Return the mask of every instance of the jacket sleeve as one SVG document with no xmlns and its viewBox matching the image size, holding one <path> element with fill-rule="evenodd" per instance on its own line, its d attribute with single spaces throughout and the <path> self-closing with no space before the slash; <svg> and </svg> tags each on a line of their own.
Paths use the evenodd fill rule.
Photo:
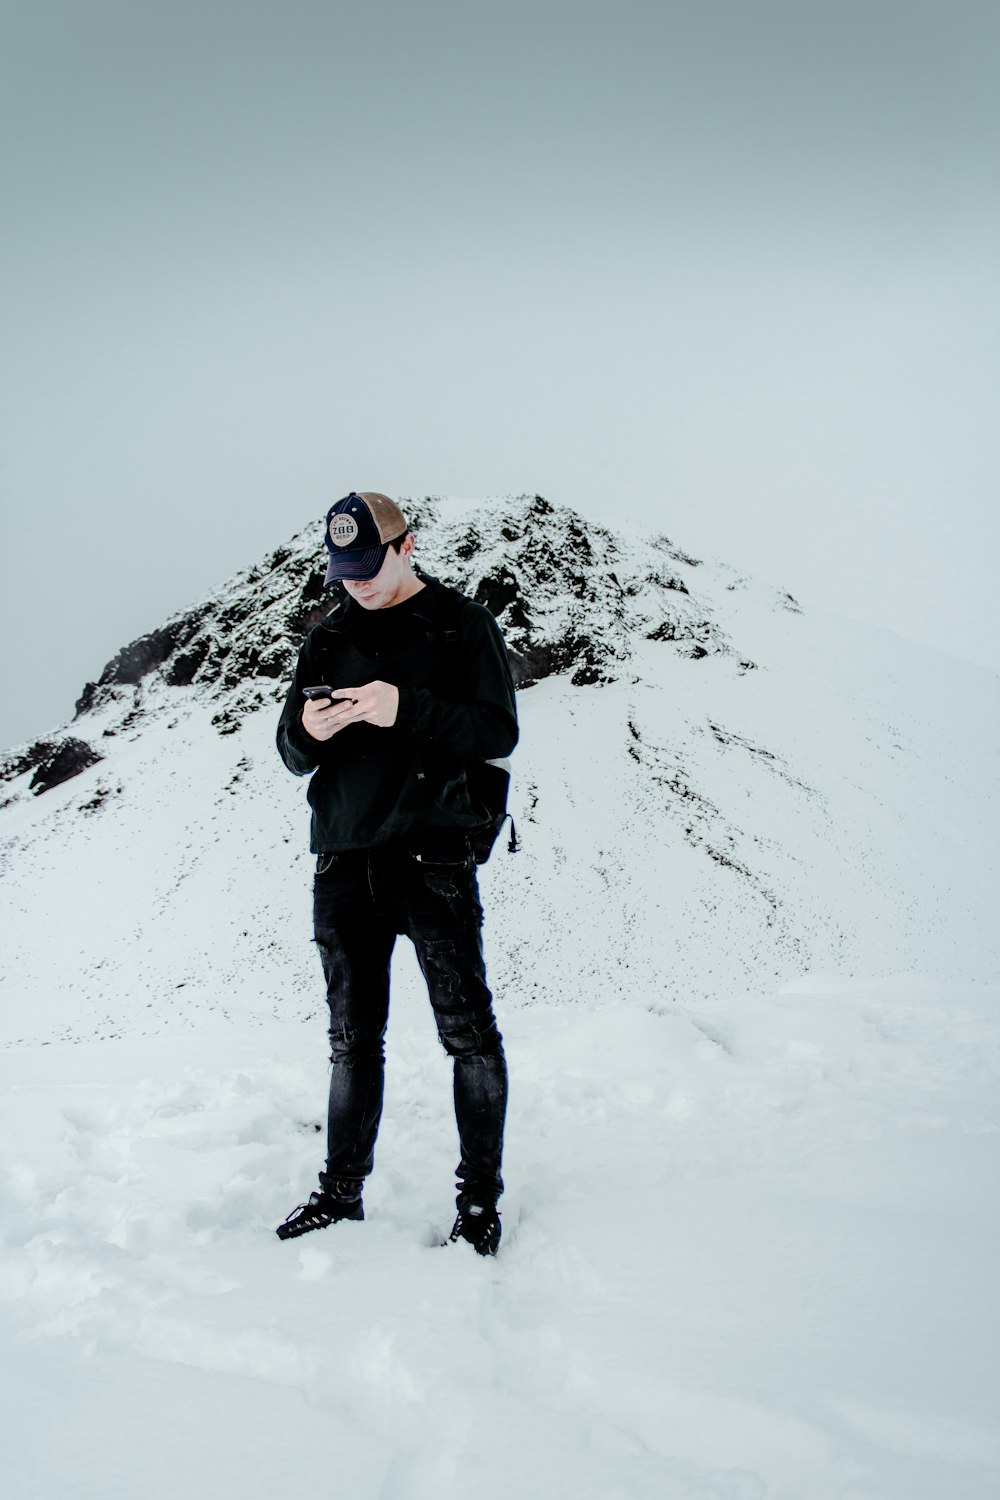
<svg viewBox="0 0 1000 1500">
<path fill-rule="evenodd" d="M 467 763 L 478 758 L 497 759 L 509 755 L 516 745 L 519 733 L 513 681 L 504 641 L 497 622 L 484 606 L 472 605 L 455 655 L 454 690 L 446 696 L 433 693 L 426 688 L 400 687 L 397 724 L 422 741 Z"/>
<path fill-rule="evenodd" d="M 304 728 L 301 717 L 304 702 L 303 687 L 317 685 L 310 640 L 307 636 L 300 650 L 296 668 L 278 724 L 276 738 L 278 751 L 287 768 L 298 776 L 307 775 L 318 767 L 323 747 L 319 741 L 313 739 Z"/>
</svg>

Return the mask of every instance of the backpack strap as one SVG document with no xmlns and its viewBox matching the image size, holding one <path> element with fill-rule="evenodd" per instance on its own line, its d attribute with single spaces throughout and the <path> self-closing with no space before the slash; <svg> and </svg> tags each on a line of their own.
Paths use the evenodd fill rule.
<svg viewBox="0 0 1000 1500">
<path fill-rule="evenodd" d="M 428 624 L 427 632 L 428 638 L 452 647 L 460 646 L 462 638 L 461 624 L 469 601 L 461 592 L 447 585 L 435 580 L 437 587 L 437 618 L 434 625 Z"/>
</svg>

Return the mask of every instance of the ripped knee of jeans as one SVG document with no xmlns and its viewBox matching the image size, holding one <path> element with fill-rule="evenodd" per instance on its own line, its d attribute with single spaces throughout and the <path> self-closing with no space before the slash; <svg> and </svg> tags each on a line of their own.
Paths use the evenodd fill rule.
<svg viewBox="0 0 1000 1500">
<path fill-rule="evenodd" d="M 330 1062 L 339 1063 L 384 1059 L 385 1030 L 379 1031 L 342 1025 L 330 1028 L 329 1034 L 330 1048 Z"/>
<path fill-rule="evenodd" d="M 502 1057 L 502 1039 L 495 1022 L 491 1020 L 485 1029 L 481 1031 L 468 1017 L 456 1017 L 452 1019 L 440 1019 L 438 1025 L 438 1037 L 445 1051 L 452 1057 L 468 1059 L 476 1058 L 486 1060 Z"/>
</svg>

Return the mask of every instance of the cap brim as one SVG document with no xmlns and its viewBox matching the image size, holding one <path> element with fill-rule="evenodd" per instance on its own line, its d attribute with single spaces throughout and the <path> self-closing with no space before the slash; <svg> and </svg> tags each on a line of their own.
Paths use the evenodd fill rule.
<svg viewBox="0 0 1000 1500">
<path fill-rule="evenodd" d="M 339 554 L 330 556 L 324 584 L 329 584 L 336 580 L 346 579 L 365 581 L 374 578 L 381 569 L 389 544 L 385 543 L 375 548 L 351 551 L 347 550 Z"/>
</svg>

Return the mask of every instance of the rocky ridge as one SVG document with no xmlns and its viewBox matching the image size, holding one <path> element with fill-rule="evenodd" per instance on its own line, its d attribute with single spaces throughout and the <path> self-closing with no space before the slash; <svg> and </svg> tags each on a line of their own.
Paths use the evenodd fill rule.
<svg viewBox="0 0 1000 1500">
<path fill-rule="evenodd" d="M 401 500 L 418 541 L 419 565 L 489 607 L 504 630 L 518 687 L 523 688 L 551 675 L 564 675 L 581 688 L 618 679 L 628 671 L 636 641 L 659 641 L 694 661 L 715 654 L 738 655 L 695 586 L 700 563 L 663 537 L 625 542 L 615 533 L 537 495 L 464 503 L 432 497 Z M 324 587 L 325 558 L 320 521 L 312 523 L 208 597 L 123 648 L 81 692 L 71 725 L 33 744 L 15 748 L 0 764 L 0 780 L 10 782 L 32 772 L 26 788 L 37 796 L 102 759 L 101 740 L 138 734 L 148 716 L 176 711 L 178 689 L 214 706 L 212 723 L 221 735 L 238 731 L 244 717 L 267 701 L 281 701 L 303 635 L 332 609 L 338 594 Z"/>
</svg>

